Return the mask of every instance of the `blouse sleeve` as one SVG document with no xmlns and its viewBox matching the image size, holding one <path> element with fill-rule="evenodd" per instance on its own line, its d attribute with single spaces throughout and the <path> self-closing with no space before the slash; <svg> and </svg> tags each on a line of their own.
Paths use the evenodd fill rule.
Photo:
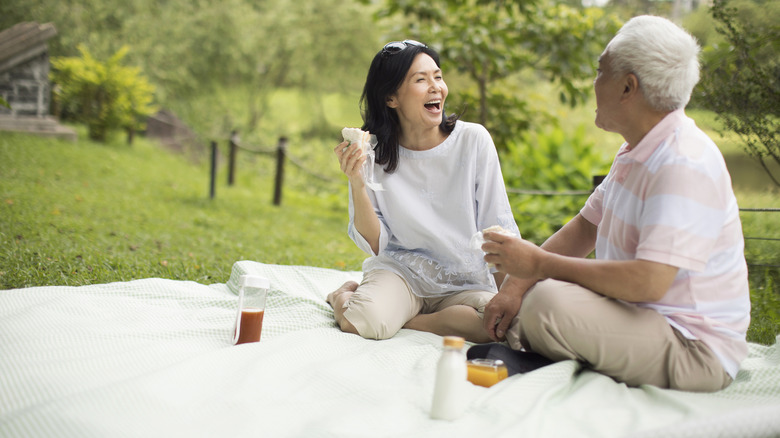
<svg viewBox="0 0 780 438">
<path fill-rule="evenodd" d="M 371 246 L 363 236 L 359 233 L 354 224 L 354 208 L 351 185 L 348 190 L 349 194 L 349 215 L 348 234 L 359 249 L 370 255 L 374 256 L 379 255 L 373 252 Z M 380 224 L 379 254 L 387 247 L 389 239 L 389 229 L 383 216 L 381 211 L 377 206 L 376 198 L 373 192 L 369 190 L 368 194 L 375 212 L 379 218 Z"/>
<path fill-rule="evenodd" d="M 483 128 L 476 145 L 479 149 L 475 184 L 476 196 L 475 195 L 478 231 L 494 225 L 499 225 L 511 233 L 520 234 L 510 206 L 497 152 L 492 139 L 486 129 Z"/>
</svg>

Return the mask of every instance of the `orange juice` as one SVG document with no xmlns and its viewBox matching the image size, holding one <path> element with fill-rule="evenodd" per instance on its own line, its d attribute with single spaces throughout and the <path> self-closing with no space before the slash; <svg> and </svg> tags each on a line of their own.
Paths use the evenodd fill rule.
<svg viewBox="0 0 780 438">
<path fill-rule="evenodd" d="M 473 384 L 486 387 L 489 387 L 508 377 L 508 371 L 503 361 L 490 359 L 473 359 L 468 361 L 467 360 L 468 380 Z"/>
<path fill-rule="evenodd" d="M 248 343 L 249 342 L 258 342 L 260 339 L 264 314 L 264 310 L 255 308 L 246 308 L 241 310 L 241 317 L 239 337 L 236 344 Z"/>
</svg>

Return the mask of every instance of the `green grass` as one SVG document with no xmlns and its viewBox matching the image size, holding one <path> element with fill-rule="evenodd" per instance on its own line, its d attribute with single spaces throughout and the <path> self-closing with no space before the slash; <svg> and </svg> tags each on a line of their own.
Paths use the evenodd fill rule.
<svg viewBox="0 0 780 438">
<path fill-rule="evenodd" d="M 141 138 L 131 147 L 118 142 L 104 146 L 83 140 L 72 143 L 17 134 L 1 133 L 0 146 L 0 287 L 8 288 L 42 285 L 78 285 L 154 277 L 196 281 L 204 283 L 225 282 L 235 261 L 247 259 L 269 263 L 309 265 L 348 270 L 360 269 L 363 256 L 346 235 L 346 191 L 337 188 L 333 193 L 314 197 L 292 187 L 284 193 L 281 207 L 272 206 L 272 176 L 247 166 L 239 171 L 235 186 L 227 187 L 225 169 L 221 165 L 215 200 L 208 199 L 209 174 L 207 164 L 194 165 Z"/>
</svg>

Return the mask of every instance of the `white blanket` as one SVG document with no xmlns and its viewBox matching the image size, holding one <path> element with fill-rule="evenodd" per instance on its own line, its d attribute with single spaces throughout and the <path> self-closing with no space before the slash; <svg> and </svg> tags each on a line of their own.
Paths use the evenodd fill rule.
<svg viewBox="0 0 780 438">
<path fill-rule="evenodd" d="M 780 437 L 780 348 L 752 344 L 735 382 L 725 390 L 712 394 L 686 393 L 649 387 L 631 388 L 583 368 L 573 361 L 561 362 L 524 375 L 516 375 L 489 389 L 470 385 L 471 404 L 463 416 L 454 422 L 431 420 L 428 416 L 441 338 L 433 334 L 404 330 L 388 341 L 372 341 L 338 331 L 325 295 L 349 279 L 360 280 L 360 273 L 305 267 L 269 265 L 246 261 L 235 263 L 229 283 L 206 285 L 190 282 L 154 279 L 76 287 L 51 286 L 0 291 L 0 437 L 8 437 L 418 437 L 676 437 Z M 271 283 L 261 342 L 236 346 L 230 344 L 237 300 L 236 285 L 239 274 L 252 273 L 267 276 Z"/>
</svg>

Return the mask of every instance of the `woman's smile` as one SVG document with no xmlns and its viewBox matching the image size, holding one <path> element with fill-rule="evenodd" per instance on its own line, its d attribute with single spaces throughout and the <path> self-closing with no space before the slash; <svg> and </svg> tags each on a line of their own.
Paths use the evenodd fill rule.
<svg viewBox="0 0 780 438">
<path fill-rule="evenodd" d="M 435 129 L 441 124 L 444 111 L 444 104 L 448 93 L 448 89 L 442 75 L 442 71 L 431 57 L 426 54 L 418 54 L 411 66 L 406 77 L 396 92 L 388 99 L 388 106 L 395 108 L 404 131 L 413 131 Z"/>
</svg>

